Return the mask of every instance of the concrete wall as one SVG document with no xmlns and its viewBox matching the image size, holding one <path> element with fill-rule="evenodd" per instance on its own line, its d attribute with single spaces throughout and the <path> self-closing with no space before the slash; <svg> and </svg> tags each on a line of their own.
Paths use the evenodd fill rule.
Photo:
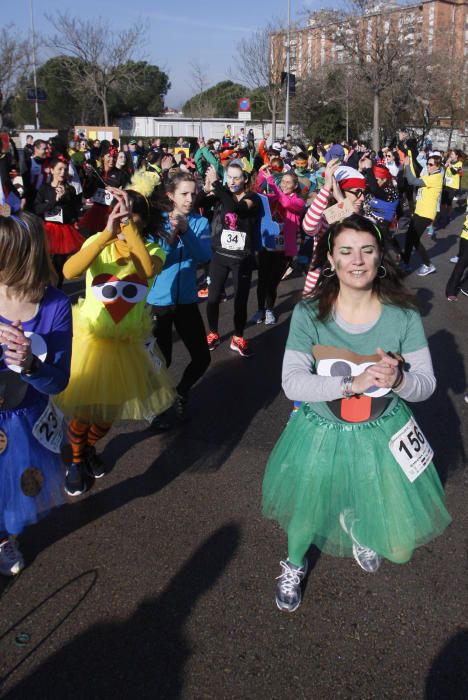
<svg viewBox="0 0 468 700">
<path fill-rule="evenodd" d="M 262 123 L 250 121 L 244 122 L 237 119 L 203 119 L 202 121 L 185 117 L 176 118 L 160 117 L 128 117 L 119 119 L 117 123 L 123 136 L 148 137 L 193 137 L 197 138 L 202 134 L 205 139 L 216 138 L 222 139 L 226 125 L 230 124 L 233 135 L 239 134 L 240 128 L 245 127 L 247 132 L 252 127 L 256 139 L 262 139 L 264 131 L 271 131 L 271 123 L 267 122 Z M 277 138 L 282 137 L 284 132 L 284 122 L 280 120 L 277 124 Z"/>
</svg>

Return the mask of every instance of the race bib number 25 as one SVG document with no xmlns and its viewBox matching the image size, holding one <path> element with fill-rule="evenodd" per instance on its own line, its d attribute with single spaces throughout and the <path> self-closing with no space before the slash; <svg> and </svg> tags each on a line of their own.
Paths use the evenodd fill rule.
<svg viewBox="0 0 468 700">
<path fill-rule="evenodd" d="M 389 442 L 389 447 L 393 455 L 406 475 L 410 482 L 414 482 L 431 462 L 434 454 L 432 449 L 414 418 L 410 418 L 406 425 L 393 435 Z"/>
<path fill-rule="evenodd" d="M 63 415 L 59 409 L 50 401 L 48 405 L 36 422 L 32 431 L 35 438 L 46 448 L 55 453 L 60 453 L 64 435 L 64 422 Z"/>
</svg>

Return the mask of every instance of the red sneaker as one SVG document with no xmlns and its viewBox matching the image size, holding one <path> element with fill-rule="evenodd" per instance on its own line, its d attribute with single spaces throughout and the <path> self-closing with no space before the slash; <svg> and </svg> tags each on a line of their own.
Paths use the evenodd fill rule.
<svg viewBox="0 0 468 700">
<path fill-rule="evenodd" d="M 220 338 L 218 333 L 214 332 L 210 332 L 207 336 L 207 343 L 210 351 L 213 351 L 220 343 Z"/>
<path fill-rule="evenodd" d="M 208 287 L 206 287 L 198 290 L 198 298 L 203 299 L 208 297 Z"/>
<path fill-rule="evenodd" d="M 241 356 L 246 357 L 251 357 L 253 353 L 249 349 L 247 341 L 243 337 L 233 336 L 231 340 L 230 347 L 231 350 L 238 352 Z"/>
</svg>

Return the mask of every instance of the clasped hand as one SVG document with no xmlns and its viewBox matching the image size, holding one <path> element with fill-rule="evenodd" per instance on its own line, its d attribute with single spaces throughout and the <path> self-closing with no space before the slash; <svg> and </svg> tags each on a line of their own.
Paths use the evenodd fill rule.
<svg viewBox="0 0 468 700">
<path fill-rule="evenodd" d="M 370 388 L 374 386 L 381 388 L 392 388 L 398 381 L 401 375 L 399 364 L 400 360 L 388 354 L 378 347 L 376 351 L 380 357 L 380 361 L 370 366 L 361 374 L 353 378 L 352 387 L 352 391 L 357 394 L 362 394 Z"/>
<path fill-rule="evenodd" d="M 7 366 L 12 365 L 18 366 L 22 369 L 27 370 L 31 366 L 33 357 L 32 352 L 31 342 L 29 338 L 25 336 L 22 326 L 20 321 L 16 321 L 11 324 L 0 323 L 0 342 L 4 349 L 3 358 Z"/>
</svg>

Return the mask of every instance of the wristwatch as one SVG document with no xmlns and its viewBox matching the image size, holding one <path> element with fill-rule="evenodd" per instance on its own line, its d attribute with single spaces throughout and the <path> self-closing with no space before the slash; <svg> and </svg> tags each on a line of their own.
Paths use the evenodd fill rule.
<svg viewBox="0 0 468 700">
<path fill-rule="evenodd" d="M 341 382 L 341 388 L 342 394 L 344 398 L 351 398 L 354 394 L 352 388 L 353 376 L 349 375 L 344 377 L 343 378 Z"/>
<path fill-rule="evenodd" d="M 21 370 L 21 375 L 23 376 L 30 377 L 37 373 L 37 370 L 38 372 L 40 366 L 40 362 L 38 358 L 34 355 L 33 354 L 31 364 L 29 368 Z"/>
</svg>

